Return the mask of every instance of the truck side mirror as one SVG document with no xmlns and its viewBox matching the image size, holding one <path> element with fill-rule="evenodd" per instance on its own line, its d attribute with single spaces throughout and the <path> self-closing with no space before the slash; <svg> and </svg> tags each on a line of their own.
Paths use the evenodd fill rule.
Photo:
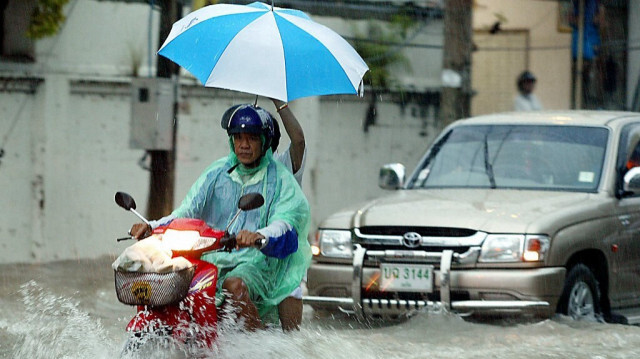
<svg viewBox="0 0 640 359">
<path fill-rule="evenodd" d="M 640 167 L 635 167 L 626 172 L 623 178 L 623 188 L 625 192 L 637 194 L 640 193 Z"/>
<path fill-rule="evenodd" d="M 405 166 L 400 163 L 393 163 L 391 164 L 386 164 L 381 167 L 379 175 L 379 180 L 378 184 L 380 188 L 388 190 L 396 190 L 404 186 L 405 178 Z"/>
</svg>

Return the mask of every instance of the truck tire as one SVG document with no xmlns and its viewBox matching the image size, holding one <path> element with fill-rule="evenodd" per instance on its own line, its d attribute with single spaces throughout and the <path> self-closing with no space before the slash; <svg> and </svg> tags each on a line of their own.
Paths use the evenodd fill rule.
<svg viewBox="0 0 640 359">
<path fill-rule="evenodd" d="M 569 316 L 575 320 L 602 321 L 601 298 L 601 294 L 599 284 L 589 267 L 580 263 L 571 268 L 565 280 L 563 291 L 558 304 L 557 312 Z"/>
</svg>

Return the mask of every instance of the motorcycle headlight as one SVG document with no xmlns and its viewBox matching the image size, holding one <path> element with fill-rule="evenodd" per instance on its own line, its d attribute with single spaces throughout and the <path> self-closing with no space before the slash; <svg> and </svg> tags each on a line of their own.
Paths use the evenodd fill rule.
<svg viewBox="0 0 640 359">
<path fill-rule="evenodd" d="M 500 235 L 488 235 L 483 244 L 480 256 L 478 260 L 480 262 L 533 262 L 545 260 L 544 259 L 549 247 L 549 237 L 545 235 L 517 235 L 504 234 Z"/>
<path fill-rule="evenodd" d="M 344 230 L 336 230 L 320 229 L 318 233 L 318 240 L 321 254 L 326 257 L 347 258 L 352 258 L 352 248 L 351 235 L 350 231 Z"/>
</svg>

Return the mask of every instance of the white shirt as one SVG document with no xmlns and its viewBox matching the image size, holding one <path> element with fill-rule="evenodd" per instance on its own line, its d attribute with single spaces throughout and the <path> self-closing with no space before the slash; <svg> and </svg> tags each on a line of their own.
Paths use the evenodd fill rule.
<svg viewBox="0 0 640 359">
<path fill-rule="evenodd" d="M 288 168 L 290 172 L 292 172 L 299 185 L 302 186 L 302 179 L 305 166 L 306 158 L 306 145 L 303 152 L 302 162 L 301 162 L 300 167 L 296 173 L 293 173 L 291 157 L 290 152 L 290 144 L 282 153 L 278 152 L 274 153 L 273 156 L 274 159 L 284 164 Z"/>
<path fill-rule="evenodd" d="M 542 110 L 543 108 L 540 102 L 534 93 L 528 94 L 529 95 L 519 94 L 514 100 L 514 111 L 533 111 Z"/>
</svg>

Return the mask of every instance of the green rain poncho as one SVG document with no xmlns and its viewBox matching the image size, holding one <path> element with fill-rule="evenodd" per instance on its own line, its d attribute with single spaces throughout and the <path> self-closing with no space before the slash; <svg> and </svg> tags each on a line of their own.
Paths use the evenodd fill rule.
<svg viewBox="0 0 640 359">
<path fill-rule="evenodd" d="M 298 238 L 298 250 L 282 259 L 267 256 L 256 248 L 244 248 L 230 252 L 211 252 L 204 255 L 202 259 L 216 264 L 219 270 L 218 293 L 225 278 L 233 276 L 242 278 L 246 285 L 262 319 L 269 322 L 277 322 L 277 305 L 299 286 L 309 266 L 311 258 L 310 246 L 307 238 L 310 219 L 310 211 L 308 203 L 300 187 L 293 176 L 284 165 L 273 159 L 270 148 L 255 168 L 249 169 L 240 164 L 233 150 L 230 155 L 215 162 L 206 169 L 194 184 L 179 207 L 168 218 L 196 218 L 204 220 L 210 227 L 224 230 L 237 211 L 237 204 L 240 197 L 248 193 L 261 193 L 265 199 L 265 204 L 258 209 L 242 212 L 229 229 L 229 233 L 236 233 L 243 229 L 254 231 L 263 228 L 277 220 L 284 221 L 294 228 Z M 229 173 L 230 168 L 237 165 L 235 169 Z"/>
</svg>

